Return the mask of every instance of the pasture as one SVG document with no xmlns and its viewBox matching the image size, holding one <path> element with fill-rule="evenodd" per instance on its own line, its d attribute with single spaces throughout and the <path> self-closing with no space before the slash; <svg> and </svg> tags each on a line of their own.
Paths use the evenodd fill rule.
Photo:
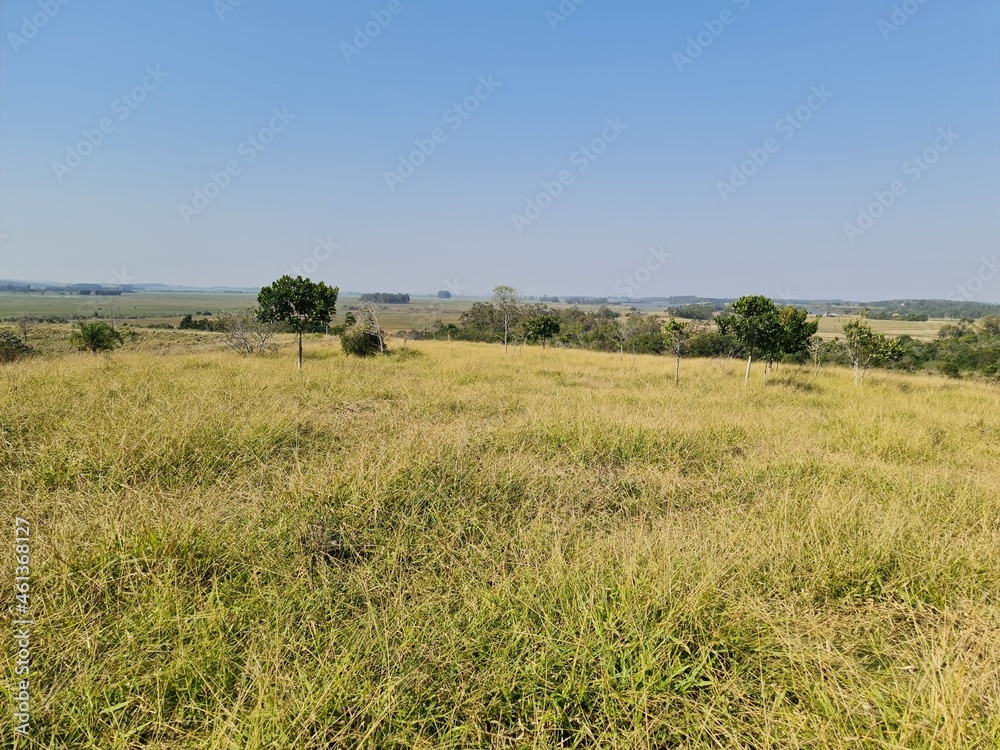
<svg viewBox="0 0 1000 750">
<path fill-rule="evenodd" d="M 203 333 L 153 332 L 109 357 L 55 352 L 0 368 L 0 482 L 17 513 L 33 522 L 33 739 L 17 744 L 9 720 L 0 724 L 3 746 L 95 748 L 902 748 L 997 748 L 1000 718 L 1000 390 L 987 384 L 877 371 L 857 390 L 847 369 L 780 367 L 763 387 L 759 367 L 746 390 L 738 360 L 685 361 L 675 389 L 670 359 L 529 347 L 507 356 L 495 345 L 424 341 L 371 360 L 346 359 L 331 339 L 307 337 L 305 369 L 298 373 L 287 336 L 278 355 L 245 359 L 218 349 Z"/>
</svg>

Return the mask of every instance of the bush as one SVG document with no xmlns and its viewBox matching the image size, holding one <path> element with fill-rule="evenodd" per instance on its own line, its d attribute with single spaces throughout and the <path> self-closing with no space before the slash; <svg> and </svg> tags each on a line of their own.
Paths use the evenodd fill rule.
<svg viewBox="0 0 1000 750">
<path fill-rule="evenodd" d="M 218 326 L 214 323 L 206 318 L 198 319 L 194 319 L 189 313 L 182 318 L 178 328 L 182 330 L 190 330 L 213 331 L 218 330 Z M 197 312 L 194 314 L 203 314 Z M 205 313 L 209 315 L 210 313 Z"/>
<path fill-rule="evenodd" d="M 961 368 L 955 361 L 948 361 L 941 365 L 941 372 L 949 378 L 961 378 Z"/>
<path fill-rule="evenodd" d="M 702 357 L 730 357 L 737 347 L 737 343 L 731 335 L 711 331 L 693 336 L 685 342 L 684 351 L 684 356 L 697 358 Z"/>
<path fill-rule="evenodd" d="M 385 344 L 385 333 L 381 329 L 373 312 L 366 308 L 347 329 L 340 335 L 342 347 L 345 353 L 352 356 L 365 357 L 389 353 Z"/>
<path fill-rule="evenodd" d="M 0 363 L 8 363 L 31 355 L 35 352 L 12 332 L 6 331 L 0 331 Z"/>
<path fill-rule="evenodd" d="M 124 343 L 123 335 L 105 322 L 80 322 L 70 338 L 70 343 L 82 351 L 89 351 L 95 355 L 100 351 L 110 351 L 120 346 Z"/>
<path fill-rule="evenodd" d="M 378 334 L 363 326 L 355 325 L 345 331 L 341 336 L 341 342 L 344 352 L 349 355 L 361 357 L 365 357 L 377 355 L 383 351 L 382 342 Z"/>
</svg>

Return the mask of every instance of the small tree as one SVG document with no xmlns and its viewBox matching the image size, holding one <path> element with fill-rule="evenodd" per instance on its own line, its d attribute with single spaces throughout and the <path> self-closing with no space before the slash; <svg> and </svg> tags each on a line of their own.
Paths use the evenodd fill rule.
<svg viewBox="0 0 1000 750">
<path fill-rule="evenodd" d="M 258 314 L 259 320 L 264 323 L 286 322 L 298 336 L 298 368 L 302 369 L 302 333 L 314 326 L 328 325 L 336 310 L 336 304 L 339 293 L 339 287 L 329 287 L 323 282 L 316 283 L 297 275 L 295 279 L 286 274 L 269 286 L 262 288 L 258 296 L 259 309 Z"/>
<path fill-rule="evenodd" d="M 690 332 L 688 323 L 679 321 L 674 318 L 670 318 L 669 322 L 664 327 L 664 333 L 667 339 L 668 344 L 675 356 L 675 386 L 679 386 L 679 375 L 683 344 L 686 340 Z"/>
<path fill-rule="evenodd" d="M 32 319 L 26 316 L 23 316 L 17 320 L 17 328 L 20 334 L 20 338 L 24 342 L 28 341 L 33 322 Z"/>
<path fill-rule="evenodd" d="M 70 337 L 70 343 L 82 351 L 89 351 L 94 354 L 103 351 L 111 351 L 125 343 L 122 334 L 104 322 L 79 322 Z"/>
<path fill-rule="evenodd" d="M 983 318 L 981 322 L 983 332 L 989 336 L 1000 336 L 1000 315 L 991 315 Z"/>
<path fill-rule="evenodd" d="M 442 290 L 437 292 L 437 297 L 440 299 L 452 299 L 452 293 L 447 290 Z"/>
<path fill-rule="evenodd" d="M 843 327 L 847 351 L 854 373 L 854 382 L 856 386 L 862 385 L 867 370 L 871 367 L 883 364 L 901 353 L 898 341 L 890 340 L 883 334 L 875 333 L 862 317 L 861 319 L 846 323 Z"/>
<path fill-rule="evenodd" d="M 616 319 L 613 323 L 613 328 L 614 340 L 619 349 L 620 361 L 623 361 L 625 345 L 629 342 L 632 333 L 631 326 L 627 317 Z"/>
<path fill-rule="evenodd" d="M 753 360 L 756 355 L 767 356 L 779 349 L 782 336 L 782 329 L 777 307 L 772 300 L 764 296 L 754 295 L 742 297 L 732 304 L 732 314 L 716 319 L 721 333 L 730 334 L 738 341 L 747 357 L 745 385 L 748 385 Z"/>
<path fill-rule="evenodd" d="M 505 351 L 507 351 L 511 328 L 515 322 L 518 314 L 521 298 L 517 290 L 511 286 L 499 285 L 493 289 L 493 304 L 502 319 Z"/>
<path fill-rule="evenodd" d="M 219 313 L 216 319 L 216 330 L 220 331 L 227 346 L 243 356 L 265 352 L 268 348 L 270 339 L 277 330 L 278 324 L 262 322 L 259 316 L 259 312 L 255 307 L 238 312 L 223 311 Z"/>
<path fill-rule="evenodd" d="M 808 351 L 811 338 L 817 333 L 819 324 L 817 320 L 808 321 L 808 311 L 792 306 L 785 306 L 780 309 L 779 318 L 781 329 L 780 354 L 785 355 L 802 355 Z"/>
<path fill-rule="evenodd" d="M 816 372 L 818 374 L 823 355 L 836 350 L 839 344 L 839 337 L 834 337 L 831 341 L 826 341 L 817 336 L 813 336 L 808 341 L 807 348 L 813 358 Z"/>
<path fill-rule="evenodd" d="M 553 315 L 544 315 L 525 321 L 524 326 L 525 337 L 529 340 L 541 340 L 544 349 L 549 338 L 559 333 L 560 329 L 560 323 L 557 317 Z"/>
</svg>

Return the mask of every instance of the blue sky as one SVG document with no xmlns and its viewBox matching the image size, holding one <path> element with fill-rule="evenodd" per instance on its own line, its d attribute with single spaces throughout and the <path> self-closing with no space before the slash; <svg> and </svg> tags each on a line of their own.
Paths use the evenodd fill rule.
<svg viewBox="0 0 1000 750">
<path fill-rule="evenodd" d="M 387 0 L 347 3 L 186 0 L 164 3 L 37 0 L 3 3 L 0 26 L 0 278 L 256 286 L 296 269 L 349 290 L 429 292 L 444 288 L 475 295 L 507 282 L 529 293 L 652 296 L 680 294 L 866 299 L 948 296 L 979 274 L 970 299 L 1000 302 L 1000 271 L 991 271 L 1000 248 L 1000 9 L 996 0 L 846 0 L 828 4 L 754 0 L 668 2 Z"/>
</svg>

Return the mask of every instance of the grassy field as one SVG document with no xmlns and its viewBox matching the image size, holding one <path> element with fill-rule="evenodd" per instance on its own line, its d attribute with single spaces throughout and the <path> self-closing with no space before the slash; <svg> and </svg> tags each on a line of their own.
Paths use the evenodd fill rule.
<svg viewBox="0 0 1000 750">
<path fill-rule="evenodd" d="M 942 327 L 956 322 L 955 320 L 937 319 L 922 322 L 891 320 L 866 320 L 873 330 L 891 337 L 910 336 L 916 340 L 925 341 L 936 339 Z M 845 323 L 856 318 L 848 316 L 833 318 L 819 317 L 819 336 L 825 339 L 829 339 L 838 336 L 843 337 L 842 328 Z"/>
<path fill-rule="evenodd" d="M 304 371 L 296 371 L 288 338 L 278 356 L 244 359 L 211 348 L 200 335 L 166 331 L 159 348 L 148 338 L 109 357 L 57 353 L 0 368 L 0 484 L 14 511 L 33 523 L 32 740 L 17 742 L 9 714 L 0 725 L 2 747 L 88 748 L 1000 748 L 1000 391 L 985 384 L 876 372 L 857 390 L 847 370 L 780 367 L 762 387 L 759 369 L 744 391 L 741 362 L 686 361 L 676 389 L 670 360 L 531 347 L 507 357 L 498 346 L 426 341 L 381 360 L 346 360 L 334 342 L 309 339 Z M 12 586 L 4 585 L 0 603 L 12 607 Z M 9 680 L 3 680 L 0 697 L 10 707 Z"/>
<path fill-rule="evenodd" d="M 207 313 L 214 315 L 222 311 L 237 311 L 256 305 L 256 295 L 237 293 L 151 292 L 134 293 L 115 297 L 106 297 L 0 292 L 0 320 L 12 321 L 24 316 L 37 319 L 61 318 L 65 319 L 99 317 L 142 324 L 178 324 L 183 315 L 190 314 L 197 318 Z M 428 297 L 414 297 L 409 305 L 380 305 L 382 327 L 392 332 L 403 329 L 432 329 L 436 321 L 456 322 L 463 311 L 467 310 L 475 300 L 468 298 L 445 300 Z M 341 295 L 336 322 L 343 320 L 343 314 L 359 304 L 359 295 Z"/>
<path fill-rule="evenodd" d="M 186 314 L 207 311 L 214 313 L 225 310 L 237 310 L 252 306 L 255 302 L 255 294 L 225 293 L 143 292 L 123 295 L 118 297 L 98 296 L 59 295 L 54 293 L 32 294 L 0 292 L 0 319 L 6 320 L 23 316 L 38 318 L 55 318 L 90 317 L 95 311 L 108 318 L 113 308 L 117 319 L 179 318 Z"/>
</svg>

